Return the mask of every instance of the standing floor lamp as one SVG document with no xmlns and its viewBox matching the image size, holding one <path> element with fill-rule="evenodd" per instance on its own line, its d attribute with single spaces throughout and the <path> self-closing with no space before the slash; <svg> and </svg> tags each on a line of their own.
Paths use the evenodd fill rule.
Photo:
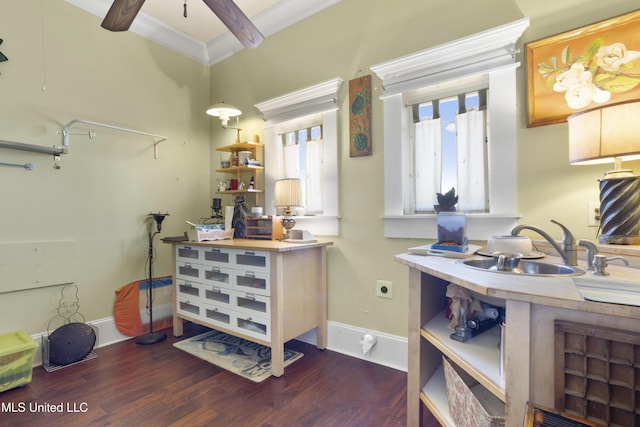
<svg viewBox="0 0 640 427">
<path fill-rule="evenodd" d="M 640 244 L 640 176 L 634 174 L 632 170 L 622 168 L 622 161 L 640 159 L 640 101 L 636 101 L 614 104 L 574 114 L 568 117 L 569 129 L 569 159 L 571 164 L 591 164 L 611 162 L 615 164 L 614 170 L 606 172 L 605 176 L 600 179 L 600 232 L 599 242 L 605 244 Z"/>
<path fill-rule="evenodd" d="M 156 223 L 157 231 L 149 231 L 149 237 L 148 260 L 148 271 L 149 275 L 147 291 L 147 302 L 149 313 L 149 333 L 138 336 L 135 340 L 136 344 L 145 345 L 155 344 L 164 340 L 168 337 L 165 332 L 154 332 L 153 327 L 153 300 L 154 296 L 153 281 L 153 260 L 154 256 L 153 241 L 154 237 L 161 232 L 162 222 L 169 213 L 151 213 L 150 216 L 152 216 Z"/>
</svg>

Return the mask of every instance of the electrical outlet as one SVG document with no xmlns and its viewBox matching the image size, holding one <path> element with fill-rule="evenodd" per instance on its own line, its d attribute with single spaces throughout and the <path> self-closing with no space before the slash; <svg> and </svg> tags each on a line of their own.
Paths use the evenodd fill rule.
<svg viewBox="0 0 640 427">
<path fill-rule="evenodd" d="M 376 294 L 378 297 L 391 299 L 393 295 L 393 283 L 390 281 L 381 280 L 377 280 L 376 285 Z"/>
<path fill-rule="evenodd" d="M 600 223 L 600 202 L 588 202 L 588 227 L 598 227 Z"/>
</svg>

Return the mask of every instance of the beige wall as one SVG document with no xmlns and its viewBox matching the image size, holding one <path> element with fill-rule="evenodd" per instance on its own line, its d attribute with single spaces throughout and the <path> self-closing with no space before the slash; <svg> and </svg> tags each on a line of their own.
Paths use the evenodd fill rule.
<svg viewBox="0 0 640 427">
<path fill-rule="evenodd" d="M 350 158 L 348 152 L 348 80 L 370 72 L 368 66 L 528 16 L 532 19 L 523 41 L 534 40 L 629 11 L 634 7 L 629 1 L 551 0 L 446 0 L 428 1 L 346 0 L 286 30 L 268 37 L 260 48 L 240 52 L 210 69 L 132 33 L 113 34 L 99 28 L 100 19 L 61 0 L 27 0 L 0 3 L 0 49 L 10 60 L 0 64 L 0 139 L 47 146 L 62 143 L 58 131 L 74 117 L 168 136 L 168 140 L 159 145 L 160 159 L 153 160 L 150 139 L 98 129 L 94 140 L 72 135 L 70 153 L 61 159 L 62 170 L 53 170 L 49 156 L 0 149 L 0 162 L 36 163 L 35 171 L 0 166 L 0 244 L 65 240 L 76 241 L 77 267 L 73 268 L 80 291 L 81 311 L 89 321 L 111 316 L 115 288 L 144 277 L 147 251 L 148 212 L 162 210 L 171 214 L 163 226 L 163 236 L 183 233 L 185 221 L 208 215 L 213 191 L 211 184 L 220 178 L 214 171 L 220 155 L 209 147 L 231 143 L 236 136 L 201 114 L 207 104 L 223 100 L 237 105 L 244 111 L 241 124 L 246 135 L 262 134 L 262 124 L 255 103 L 335 77 L 345 80 L 340 93 L 339 163 L 341 231 L 329 253 L 329 320 L 402 336 L 406 335 L 407 305 L 407 269 L 394 262 L 392 256 L 422 241 L 383 238 L 382 111 L 380 81 L 373 77 L 373 157 Z M 519 121 L 518 126 L 518 206 L 525 222 L 542 226 L 557 234 L 547 223 L 551 217 L 569 225 L 579 237 L 594 237 L 595 230 L 586 227 L 586 204 L 597 199 L 597 181 L 606 167 L 570 167 L 567 162 L 567 132 L 565 124 L 526 129 L 524 72 L 518 74 Z M 60 287 L 0 294 L 0 333 L 21 329 L 33 334 L 44 331 L 58 304 Z M 157 240 L 156 274 L 170 274 L 170 251 Z M 395 285 L 392 301 L 375 297 L 375 279 L 392 280 Z"/>
<path fill-rule="evenodd" d="M 292 27 L 270 37 L 257 49 L 244 51 L 212 67 L 212 101 L 226 100 L 240 106 L 245 113 L 241 119 L 254 129 L 259 115 L 253 104 L 336 77 L 342 78 L 344 82 L 339 94 L 340 118 L 339 162 L 341 235 L 334 238 L 335 246 L 329 250 L 329 320 L 406 337 L 407 319 L 407 270 L 393 261 L 393 255 L 424 242 L 383 238 L 383 124 L 380 81 L 373 75 L 373 156 L 350 159 L 348 148 L 348 81 L 363 74 L 373 74 L 369 69 L 371 65 L 449 41 L 527 16 L 532 21 L 521 42 L 531 41 L 627 12 L 636 7 L 627 1 L 594 2 L 589 0 L 557 1 L 504 0 L 474 1 L 460 0 L 444 1 L 404 0 L 395 2 L 384 0 L 343 0 L 338 4 Z M 522 67 L 518 73 L 518 207 L 524 222 L 542 226 L 554 236 L 561 235 L 548 220 L 552 218 L 569 225 L 578 237 L 594 238 L 596 229 L 586 227 L 587 202 L 598 200 L 597 180 L 607 167 L 571 167 L 567 160 L 567 130 L 566 123 L 527 130 L 524 72 Z M 394 281 L 394 296 L 392 301 L 375 297 L 375 282 L 378 278 Z M 213 132 L 214 145 L 219 134 Z"/>
<path fill-rule="evenodd" d="M 151 138 L 97 128 L 95 139 L 72 135 L 68 154 L 61 158 L 61 170 L 54 170 L 51 157 L 47 155 L 0 149 L 0 163 L 35 163 L 34 171 L 0 166 L 0 245 L 29 242 L 74 241 L 77 254 L 76 264 L 63 262 L 60 268 L 69 269 L 77 279 L 81 312 L 89 321 L 112 316 L 115 289 L 132 281 L 144 278 L 147 253 L 148 212 L 160 210 L 171 214 L 164 224 L 162 235 L 182 234 L 187 219 L 209 214 L 209 119 L 202 113 L 209 101 L 209 68 L 132 33 L 115 34 L 102 29 L 98 18 L 62 0 L 25 0 L 17 2 L 0 2 L 0 49 L 10 60 L 0 64 L 0 139 L 49 147 L 63 144 L 59 130 L 72 119 L 82 119 L 166 136 L 168 140 L 159 145 L 159 159 L 154 160 Z M 60 286 L 0 294 L 0 333 L 22 329 L 32 334 L 45 331 L 58 306 Z M 156 239 L 156 274 L 170 274 L 169 247 Z M 0 277 L 0 290 L 7 276 Z M 7 267 L 0 259 L 0 271 Z"/>
</svg>

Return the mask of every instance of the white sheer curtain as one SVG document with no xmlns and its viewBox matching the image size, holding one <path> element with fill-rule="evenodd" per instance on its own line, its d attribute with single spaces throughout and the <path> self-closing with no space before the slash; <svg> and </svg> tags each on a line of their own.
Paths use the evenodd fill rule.
<svg viewBox="0 0 640 427">
<path fill-rule="evenodd" d="M 277 168 L 276 179 L 285 178 L 300 178 L 302 181 L 304 208 L 307 213 L 319 214 L 323 214 L 323 185 L 322 181 L 323 167 L 323 143 L 321 139 L 314 140 L 303 141 L 304 149 L 298 144 L 288 144 L 283 146 L 281 142 L 277 144 L 278 149 L 277 160 Z"/>
<path fill-rule="evenodd" d="M 283 174 L 282 178 L 300 178 L 300 163 L 299 165 L 300 152 L 299 145 L 295 144 L 285 145 L 283 151 L 283 166 L 282 170 L 281 170 Z"/>
<path fill-rule="evenodd" d="M 458 114 L 456 118 L 457 138 L 457 176 L 458 210 L 462 212 L 484 211 L 486 207 L 485 160 L 485 120 L 484 111 L 472 110 L 462 114 Z"/>
<path fill-rule="evenodd" d="M 323 151 L 322 140 L 308 140 L 306 148 L 306 205 L 306 212 L 318 214 L 323 212 L 323 201 L 322 197 L 323 193 L 322 182 L 322 163 L 323 165 L 322 155 Z"/>
<path fill-rule="evenodd" d="M 436 204 L 436 193 L 441 191 L 442 160 L 441 162 L 441 119 L 428 119 L 416 123 L 414 128 L 415 132 L 415 162 L 414 166 L 415 174 L 415 207 L 416 211 L 433 211 L 433 205 Z"/>
</svg>

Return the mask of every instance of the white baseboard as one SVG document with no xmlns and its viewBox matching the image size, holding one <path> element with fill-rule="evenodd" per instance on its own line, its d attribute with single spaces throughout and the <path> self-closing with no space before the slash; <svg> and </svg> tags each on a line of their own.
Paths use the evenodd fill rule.
<svg viewBox="0 0 640 427">
<path fill-rule="evenodd" d="M 327 349 L 353 357 L 406 372 L 408 360 L 408 340 L 404 337 L 400 337 L 380 332 L 355 327 L 350 325 L 329 321 L 327 325 L 328 327 L 328 338 Z M 365 333 L 375 336 L 378 339 L 376 345 L 370 350 L 368 354 L 363 355 L 360 343 Z M 316 341 L 316 329 L 304 334 L 296 339 L 310 344 L 315 345 Z"/>
<path fill-rule="evenodd" d="M 343 354 L 406 372 L 407 368 L 408 342 L 406 338 L 400 337 L 336 322 L 328 321 L 328 349 Z M 96 349 L 133 338 L 124 335 L 119 332 L 112 317 L 87 322 L 98 329 L 98 340 Z M 377 343 L 367 354 L 363 356 L 360 341 L 365 333 L 369 333 L 377 338 Z M 48 333 L 41 333 L 31 336 L 39 345 L 35 352 L 34 366 L 42 365 L 42 338 Z M 316 329 L 299 336 L 298 340 L 314 345 L 316 341 Z"/>
</svg>

